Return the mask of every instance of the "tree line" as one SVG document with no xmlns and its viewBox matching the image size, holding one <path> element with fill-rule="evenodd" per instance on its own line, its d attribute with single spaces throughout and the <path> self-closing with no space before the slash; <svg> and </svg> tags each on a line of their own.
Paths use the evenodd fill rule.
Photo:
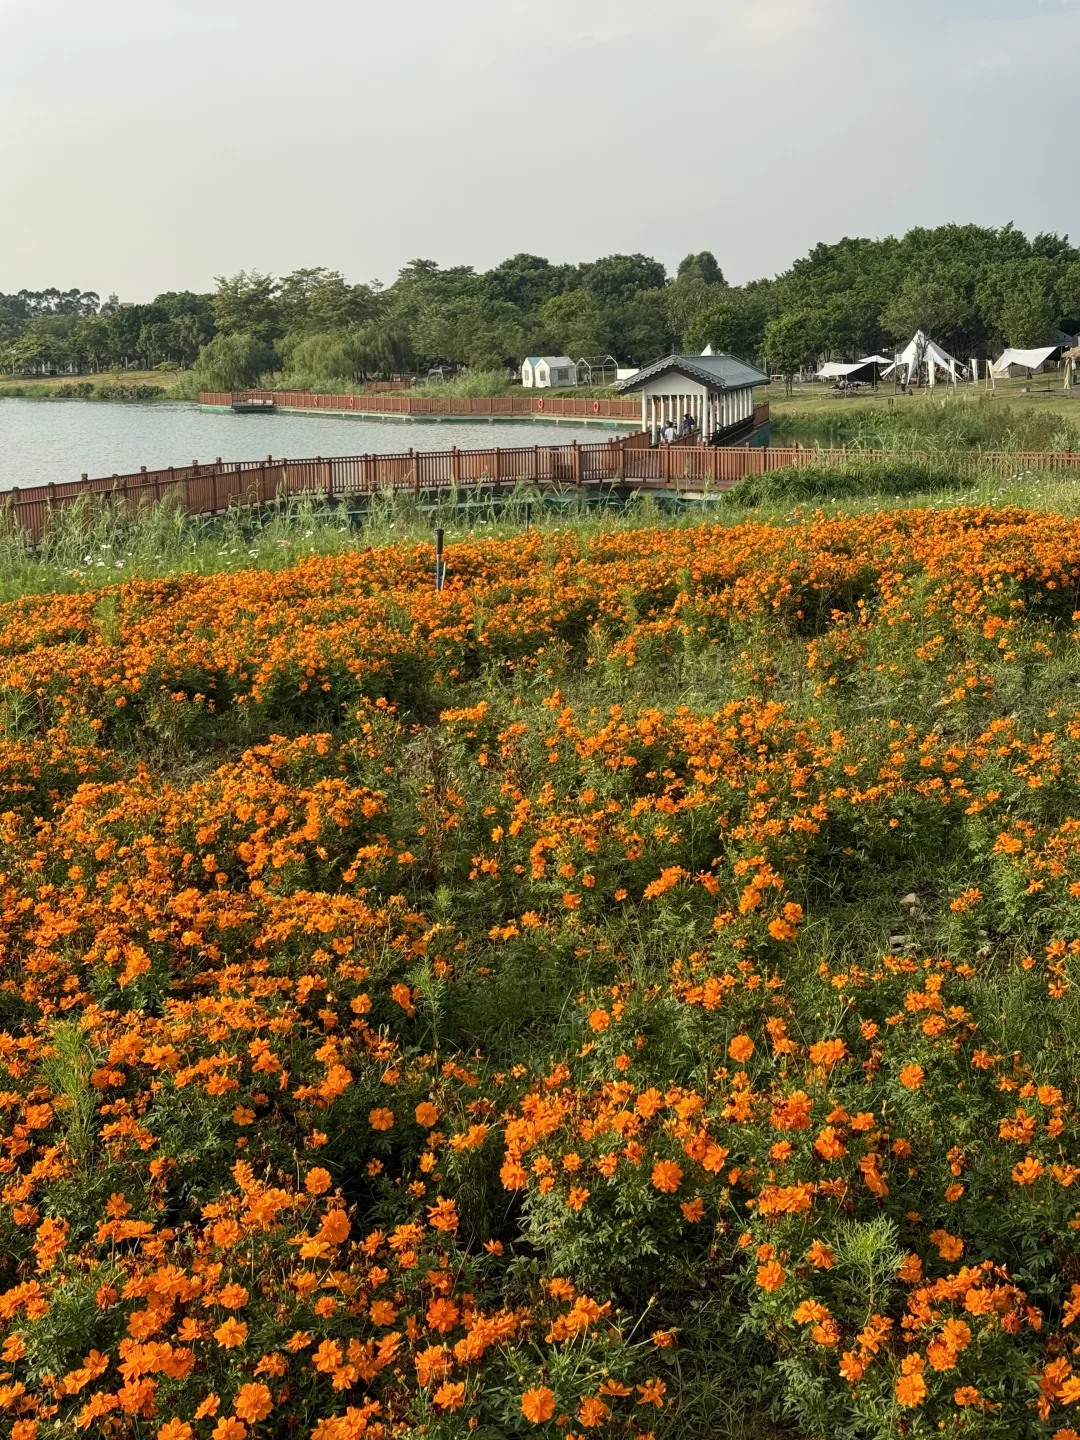
<svg viewBox="0 0 1080 1440">
<path fill-rule="evenodd" d="M 1005 345 L 1034 346 L 1080 330 L 1080 251 L 1053 233 L 1028 238 L 1018 228 L 948 225 L 878 240 L 849 238 L 816 247 L 777 277 L 730 286 L 711 251 L 688 255 L 670 277 L 660 262 L 643 254 L 613 255 L 572 266 L 521 253 L 482 273 L 469 266 L 442 268 L 430 260 L 411 260 L 391 285 L 349 283 L 339 271 L 313 267 L 278 278 L 251 271 L 218 278 L 213 293 L 168 292 L 146 304 L 126 305 L 73 289 L 0 295 L 0 367 L 16 373 L 166 366 L 190 367 L 208 388 L 234 389 L 272 373 L 295 383 L 355 382 L 452 364 L 480 371 L 517 365 L 526 354 L 559 353 L 575 358 L 613 355 L 625 364 L 643 364 L 674 350 L 700 351 L 708 344 L 786 373 L 824 357 L 847 359 L 904 344 L 919 327 L 960 358 L 995 354 Z"/>
</svg>

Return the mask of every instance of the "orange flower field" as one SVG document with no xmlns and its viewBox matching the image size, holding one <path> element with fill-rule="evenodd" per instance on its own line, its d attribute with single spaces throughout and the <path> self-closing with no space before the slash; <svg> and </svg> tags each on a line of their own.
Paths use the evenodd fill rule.
<svg viewBox="0 0 1080 1440">
<path fill-rule="evenodd" d="M 253 1437 L 696 1437 L 1080 1436 L 1080 523 L 1043 513 L 955 508 L 720 526 L 545 532 L 449 545 L 447 589 L 434 593 L 430 545 L 304 559 L 289 570 L 138 580 L 0 605 L 0 1434 L 19 1440 L 96 1436 L 231 1440 Z"/>
</svg>

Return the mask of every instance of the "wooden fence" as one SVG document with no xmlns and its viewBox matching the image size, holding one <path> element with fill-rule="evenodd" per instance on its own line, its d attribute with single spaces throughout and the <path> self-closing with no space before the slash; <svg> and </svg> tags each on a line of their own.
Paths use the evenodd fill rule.
<svg viewBox="0 0 1080 1440">
<path fill-rule="evenodd" d="M 201 393 L 199 404 L 229 409 L 233 404 L 253 400 L 272 401 L 284 408 L 362 414 L 475 416 L 481 418 L 521 416 L 586 419 L 617 419 L 641 423 L 641 400 L 618 397 L 597 399 L 523 395 L 496 397 L 422 397 L 396 393 L 341 395 L 318 394 L 305 391 L 268 391 L 252 390 L 240 392 Z"/>
<path fill-rule="evenodd" d="M 970 476 L 985 472 L 1008 477 L 1035 470 L 1080 471 L 1080 452 L 905 452 L 753 447 L 647 447 L 641 434 L 600 443 L 484 449 L 458 449 L 291 460 L 277 459 L 192 465 L 12 490 L 3 497 L 6 515 L 36 541 L 43 535 L 50 513 L 89 495 L 131 505 L 156 502 L 171 494 L 189 514 L 217 515 L 236 505 L 269 503 L 282 496 L 316 495 L 335 500 L 393 490 L 424 492 L 522 484 L 552 489 L 608 485 L 696 494 L 726 490 L 745 477 L 791 466 L 845 465 L 861 459 L 877 461 L 902 458 L 945 467 Z"/>
</svg>

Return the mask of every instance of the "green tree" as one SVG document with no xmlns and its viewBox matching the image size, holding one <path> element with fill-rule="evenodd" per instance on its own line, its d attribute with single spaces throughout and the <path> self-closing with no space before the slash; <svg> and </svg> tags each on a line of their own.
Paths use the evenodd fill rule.
<svg viewBox="0 0 1080 1440">
<path fill-rule="evenodd" d="M 540 318 L 545 333 L 549 338 L 552 353 L 563 353 L 573 358 L 602 355 L 608 352 L 613 341 L 613 330 L 610 313 L 595 295 L 585 290 L 577 290 L 553 297 L 541 307 Z"/>
<path fill-rule="evenodd" d="M 677 270 L 677 280 L 695 278 L 707 285 L 726 285 L 722 271 L 713 253 L 707 250 L 694 254 L 688 254 L 680 263 Z"/>
<path fill-rule="evenodd" d="M 1005 337 L 1010 345 L 1023 348 L 1053 343 L 1056 329 L 1056 314 L 1052 298 L 1035 277 L 1009 294 L 1003 310 L 1002 321 Z"/>
<path fill-rule="evenodd" d="M 709 345 L 717 353 L 729 353 L 745 359 L 753 359 L 760 351 L 767 323 L 773 313 L 776 298 L 771 286 L 765 285 L 723 289 L 710 299 L 705 309 L 693 316 L 686 328 L 684 342 L 688 351 L 700 352 Z"/>
<path fill-rule="evenodd" d="M 793 373 L 815 362 L 822 325 L 821 313 L 806 310 L 783 313 L 769 321 L 765 328 L 763 347 L 764 356 L 771 370 L 784 375 L 787 393 L 791 393 Z"/>
<path fill-rule="evenodd" d="M 914 274 L 906 278 L 894 298 L 885 305 L 880 316 L 881 325 L 885 333 L 895 341 L 907 341 L 920 329 L 930 338 L 940 341 L 944 345 L 962 348 L 963 331 L 972 318 L 971 305 L 956 285 L 937 278 Z"/>
<path fill-rule="evenodd" d="M 623 302 L 640 291 L 662 287 L 668 282 L 664 266 L 659 262 L 640 253 L 630 255 L 615 254 L 581 265 L 578 272 L 581 286 L 590 292 L 602 302 L 609 304 Z"/>
<path fill-rule="evenodd" d="M 1062 323 L 1062 328 L 1073 334 L 1080 332 L 1080 262 L 1074 262 L 1062 270 L 1056 288 L 1056 298 L 1058 314 Z"/>
<path fill-rule="evenodd" d="M 284 334 L 337 330 L 369 320 L 377 313 L 379 302 L 372 288 L 366 285 L 349 285 L 340 272 L 320 268 L 296 270 L 281 280 L 275 304 Z"/>
<path fill-rule="evenodd" d="M 199 387 L 205 390 L 223 392 L 241 390 L 253 384 L 263 372 L 271 368 L 274 360 L 274 352 L 262 339 L 252 334 L 230 333 L 217 336 L 200 350 L 195 369 Z"/>
<path fill-rule="evenodd" d="M 285 331 L 284 318 L 279 305 L 280 284 L 273 277 L 253 271 L 241 271 L 230 277 L 216 277 L 217 288 L 211 302 L 216 329 L 224 336 L 243 335 L 256 338 L 265 345 L 271 345 Z"/>
</svg>

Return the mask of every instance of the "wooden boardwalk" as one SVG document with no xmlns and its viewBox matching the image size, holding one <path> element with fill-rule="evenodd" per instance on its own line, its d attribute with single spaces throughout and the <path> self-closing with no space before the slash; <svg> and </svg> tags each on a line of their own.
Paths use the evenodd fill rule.
<svg viewBox="0 0 1080 1440">
<path fill-rule="evenodd" d="M 407 417 L 435 419 L 442 417 L 488 419 L 508 419 L 602 421 L 621 421 L 640 426 L 642 417 L 641 400 L 618 397 L 597 399 L 533 394 L 496 397 L 417 397 L 407 393 L 321 394 L 304 391 L 275 391 L 248 390 L 239 392 L 204 392 L 199 395 L 199 404 L 208 409 L 229 410 L 238 402 L 272 401 L 278 409 L 311 411 L 339 415 Z"/>
<path fill-rule="evenodd" d="M 92 495 L 113 503 L 139 505 L 173 497 L 187 513 L 213 516 L 239 505 L 264 505 L 283 497 L 317 496 L 340 502 L 386 491 L 406 491 L 421 495 L 456 489 L 507 491 L 518 485 L 563 491 L 575 488 L 663 491 L 697 497 L 727 490 L 745 477 L 792 466 L 845 465 L 857 459 L 895 459 L 896 452 L 840 449 L 667 447 L 649 448 L 647 435 L 638 434 L 601 443 L 482 449 L 460 449 L 297 459 L 267 459 L 174 467 L 11 490 L 2 498 L 6 516 L 36 542 L 44 534 L 50 512 Z M 971 476 L 986 471 L 1006 476 L 1033 470 L 1063 470 L 1080 473 L 1080 452 L 987 452 L 969 451 L 905 453 L 903 458 L 951 467 Z"/>
</svg>

